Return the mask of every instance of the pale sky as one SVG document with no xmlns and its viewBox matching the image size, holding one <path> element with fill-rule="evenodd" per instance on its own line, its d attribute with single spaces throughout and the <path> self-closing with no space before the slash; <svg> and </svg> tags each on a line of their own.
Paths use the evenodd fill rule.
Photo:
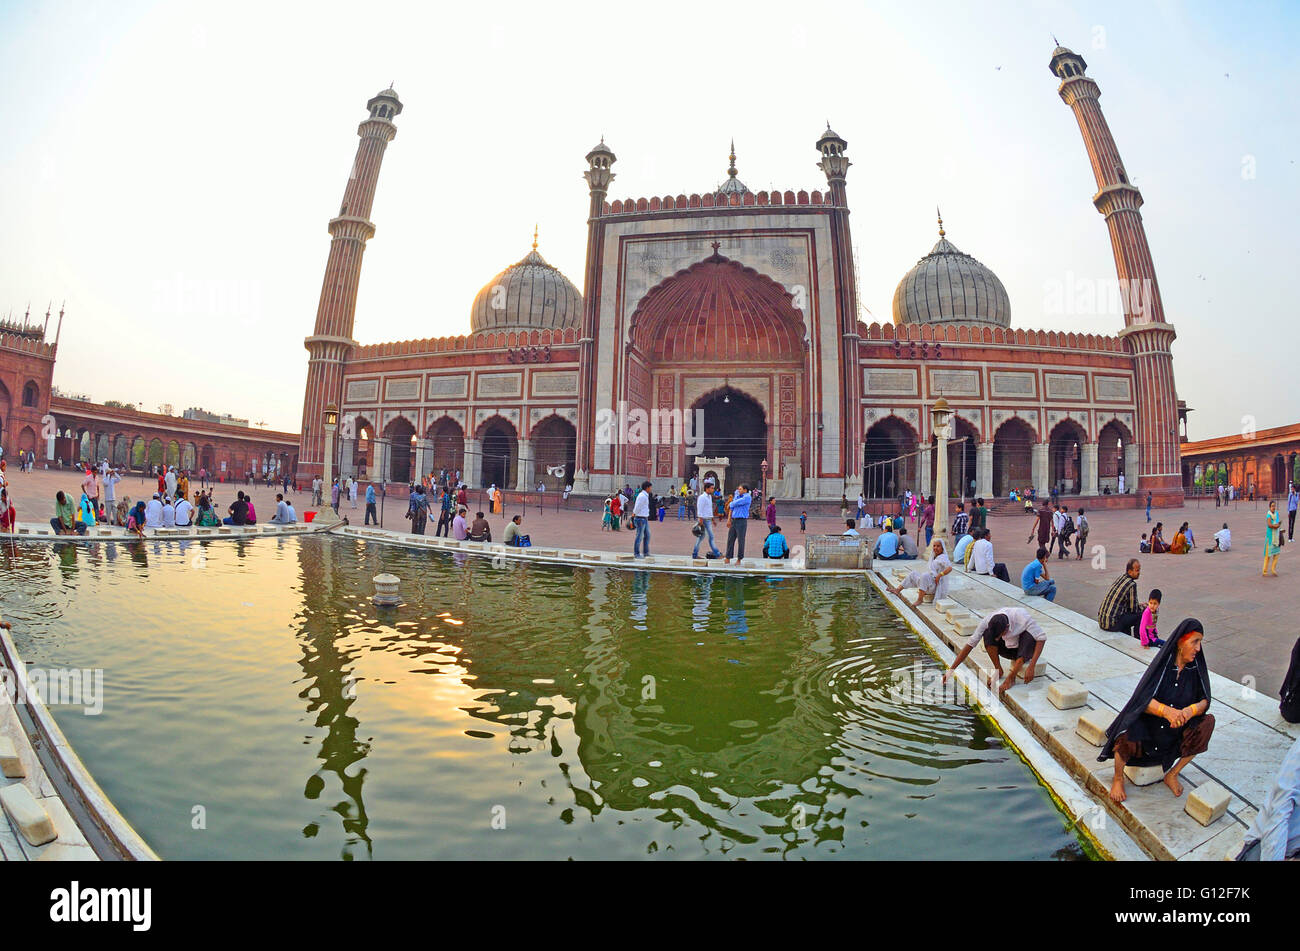
<svg viewBox="0 0 1300 951">
<path fill-rule="evenodd" d="M 618 155 L 612 199 L 707 191 L 724 179 L 729 140 L 735 137 L 740 177 L 751 189 L 825 189 L 814 145 L 827 120 L 849 143 L 848 191 L 864 320 L 889 320 L 896 283 L 936 239 L 934 205 L 941 205 L 949 240 L 996 271 L 1009 292 L 1013 327 L 1116 333 L 1119 313 L 1060 313 L 1061 291 L 1072 301 L 1116 277 L 1104 222 L 1089 201 L 1096 188 L 1076 123 L 1047 67 L 1053 36 L 1085 57 L 1130 177 L 1146 198 L 1143 212 L 1168 318 L 1180 333 L 1174 347 L 1178 394 L 1192 407 L 1191 438 L 1238 432 L 1247 414 L 1262 428 L 1298 420 L 1286 397 L 1295 374 L 1292 225 L 1300 211 L 1296 46 L 1300 13 L 1284 5 L 997 3 L 378 4 L 0 2 L 0 315 L 68 302 L 54 382 L 66 391 L 180 409 L 195 405 L 298 431 L 307 354 L 329 242 L 326 224 L 339 205 L 369 98 L 393 81 L 405 107 L 381 171 L 353 336 L 364 343 L 466 333 L 476 290 L 528 251 L 536 221 L 542 254 L 581 289 L 587 201 L 583 156 L 602 135 Z"/>
</svg>

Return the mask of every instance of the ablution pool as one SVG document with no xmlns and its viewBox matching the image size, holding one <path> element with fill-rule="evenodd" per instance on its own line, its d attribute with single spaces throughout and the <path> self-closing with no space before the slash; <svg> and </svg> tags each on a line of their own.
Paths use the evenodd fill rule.
<svg viewBox="0 0 1300 951">
<path fill-rule="evenodd" d="M 3 552 L 0 601 L 28 667 L 103 668 L 103 710 L 94 717 L 73 706 L 50 706 L 71 744 L 120 811 L 164 859 L 716 858 L 1073 859 L 1093 857 L 1043 785 L 985 717 L 961 703 L 902 703 L 893 693 L 895 670 L 937 664 L 888 606 L 861 579 L 730 577 L 511 563 L 364 541 L 316 536 L 278 539 L 17 545 Z M 371 605 L 372 578 L 383 571 L 402 578 L 403 607 L 385 610 Z"/>
</svg>

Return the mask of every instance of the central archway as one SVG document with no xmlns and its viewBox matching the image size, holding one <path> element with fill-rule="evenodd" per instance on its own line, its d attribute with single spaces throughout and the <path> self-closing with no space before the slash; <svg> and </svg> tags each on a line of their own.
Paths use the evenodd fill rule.
<svg viewBox="0 0 1300 951">
<path fill-rule="evenodd" d="M 518 462 L 518 442 L 517 431 L 512 423 L 498 415 L 484 423 L 479 432 L 481 459 L 480 486 L 485 488 L 494 485 L 505 490 L 514 489 Z"/>
<path fill-rule="evenodd" d="M 703 424 L 702 455 L 710 457 L 725 457 L 729 459 L 726 490 L 730 491 L 743 483 L 751 488 L 760 487 L 762 475 L 761 465 L 767 454 L 768 427 L 764 410 L 758 402 L 741 392 L 728 386 L 696 402 L 693 408 L 703 412 Z"/>
<path fill-rule="evenodd" d="M 891 499 L 899 497 L 907 490 L 919 491 L 918 462 L 917 451 L 918 445 L 917 434 L 912 427 L 896 416 L 888 416 L 872 425 L 866 432 L 864 442 L 864 493 L 873 499 Z"/>
</svg>

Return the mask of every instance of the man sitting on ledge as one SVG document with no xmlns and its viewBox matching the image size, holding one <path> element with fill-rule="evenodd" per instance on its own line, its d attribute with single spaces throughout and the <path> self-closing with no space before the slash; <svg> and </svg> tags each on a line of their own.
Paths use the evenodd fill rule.
<svg viewBox="0 0 1300 951">
<path fill-rule="evenodd" d="M 892 524 L 878 537 L 873 553 L 873 558 L 880 560 L 892 560 L 904 557 L 901 551 L 899 536 L 892 529 Z"/>
<path fill-rule="evenodd" d="M 952 664 L 943 674 L 944 684 L 950 675 L 982 641 L 988 652 L 999 678 L 1003 676 L 1001 658 L 1012 661 L 1010 672 L 999 684 L 999 693 L 1003 693 L 1012 686 L 1021 667 L 1025 666 L 1025 684 L 1030 683 L 1035 675 L 1037 663 L 1043 650 L 1046 636 L 1027 609 L 1009 606 L 997 610 L 982 620 L 971 637 L 958 653 Z M 992 676 L 987 683 L 992 687 Z"/>
<path fill-rule="evenodd" d="M 276 513 L 271 519 L 271 523 L 276 524 L 289 524 L 296 523 L 296 513 L 291 504 L 285 500 L 282 493 L 276 493 L 277 504 Z"/>
<path fill-rule="evenodd" d="M 530 547 L 531 543 L 529 536 L 521 532 L 522 515 L 516 514 L 507 525 L 504 532 L 503 542 L 506 546 L 515 547 Z"/>
<path fill-rule="evenodd" d="M 476 517 L 469 529 L 469 540 L 480 542 L 491 542 L 491 531 L 489 523 L 484 517 L 484 513 L 480 511 L 476 513 Z"/>
<path fill-rule="evenodd" d="M 1021 585 L 1023 592 L 1028 595 L 1042 596 L 1049 601 L 1054 601 L 1057 591 L 1055 581 L 1051 579 L 1046 566 L 1046 561 L 1049 556 L 1048 548 L 1041 546 L 1037 550 L 1035 560 L 1029 563 L 1022 572 Z"/>
<path fill-rule="evenodd" d="M 770 559 L 785 559 L 789 557 L 789 547 L 779 525 L 773 525 L 763 544 L 763 555 Z"/>
<path fill-rule="evenodd" d="M 1206 549 L 1206 553 L 1212 553 L 1218 551 L 1229 551 L 1231 548 L 1231 534 L 1227 523 L 1223 523 L 1222 529 L 1214 534 L 1215 546 Z"/>
</svg>

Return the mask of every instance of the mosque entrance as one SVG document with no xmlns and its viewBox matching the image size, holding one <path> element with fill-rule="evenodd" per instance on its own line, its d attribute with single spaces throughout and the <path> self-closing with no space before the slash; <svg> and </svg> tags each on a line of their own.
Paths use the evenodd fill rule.
<svg viewBox="0 0 1300 951">
<path fill-rule="evenodd" d="M 498 418 L 487 424 L 482 431 L 481 440 L 482 463 L 480 484 L 483 488 L 494 485 L 505 490 L 514 488 L 513 474 L 515 462 L 517 458 L 517 441 L 513 427 L 503 419 Z"/>
<path fill-rule="evenodd" d="M 703 411 L 703 449 L 699 455 L 712 458 L 726 457 L 730 460 L 727 473 L 728 491 L 744 483 L 752 489 L 761 487 L 762 473 L 761 464 L 767 455 L 768 426 L 763 408 L 753 399 L 727 386 L 692 407 Z"/>
</svg>

